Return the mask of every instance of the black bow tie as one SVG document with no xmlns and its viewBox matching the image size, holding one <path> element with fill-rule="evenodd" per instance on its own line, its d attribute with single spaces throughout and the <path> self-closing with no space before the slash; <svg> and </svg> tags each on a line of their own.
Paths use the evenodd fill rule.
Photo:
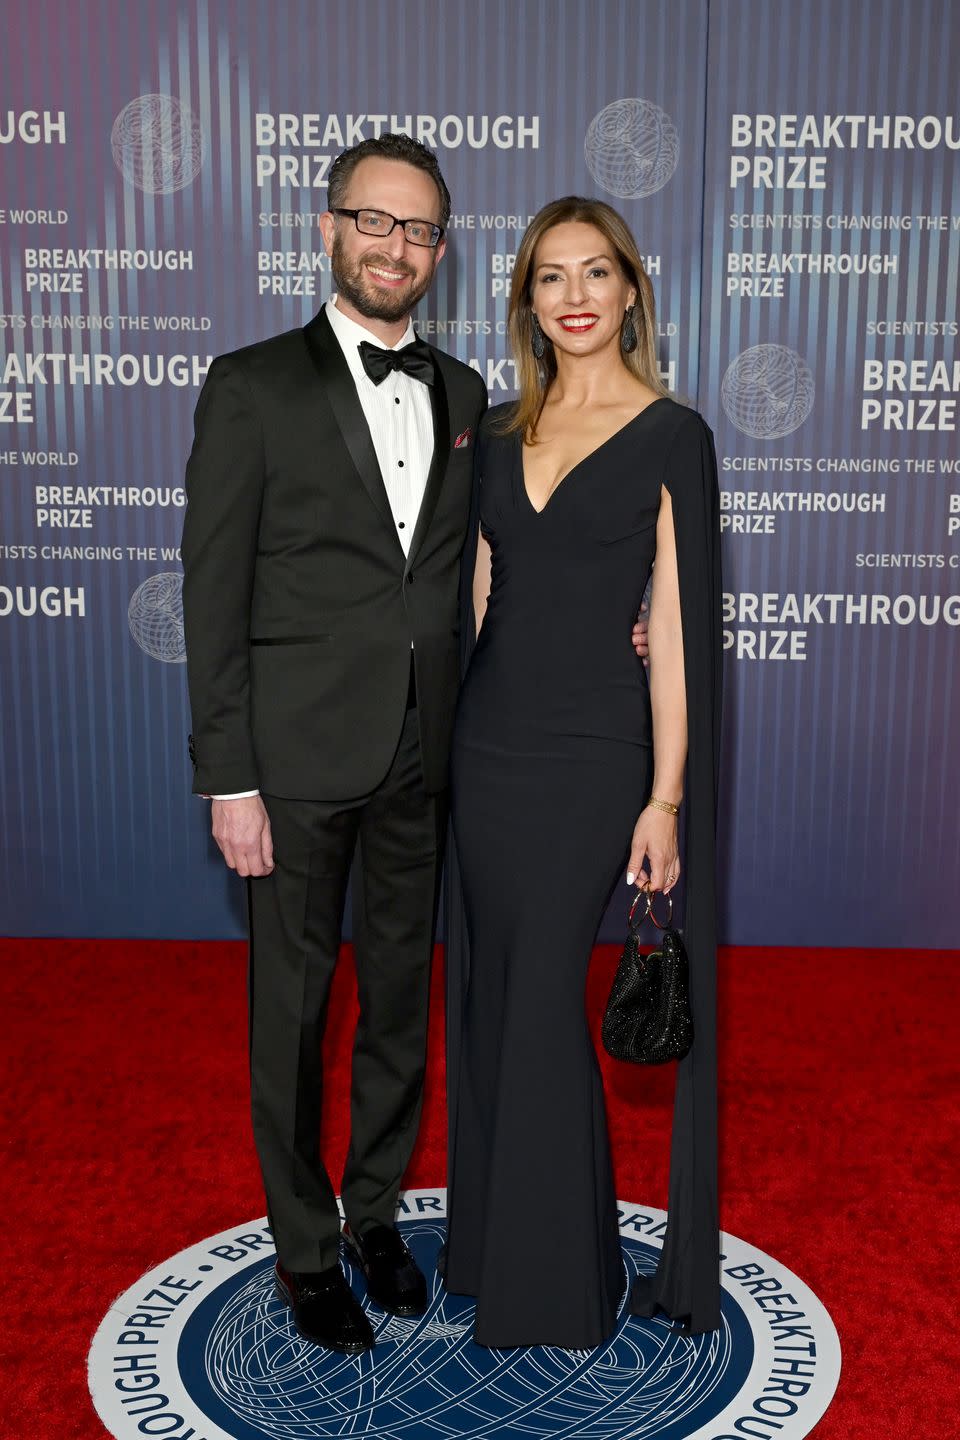
<svg viewBox="0 0 960 1440">
<path fill-rule="evenodd" d="M 435 377 L 433 356 L 428 345 L 419 339 L 398 350 L 385 349 L 364 341 L 358 347 L 364 370 L 375 385 L 379 385 L 391 371 L 402 371 L 425 384 L 433 386 Z"/>
</svg>

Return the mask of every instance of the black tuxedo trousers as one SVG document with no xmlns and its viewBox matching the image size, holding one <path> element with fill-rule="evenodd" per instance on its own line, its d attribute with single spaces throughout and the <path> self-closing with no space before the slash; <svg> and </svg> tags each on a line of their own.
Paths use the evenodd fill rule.
<svg viewBox="0 0 960 1440">
<path fill-rule="evenodd" d="M 448 750 L 458 679 L 458 581 L 471 499 L 473 443 L 487 398 L 477 374 L 435 350 L 434 455 L 408 555 L 400 545 L 366 421 L 340 346 L 322 312 L 307 327 L 220 358 L 213 364 L 197 407 L 182 547 L 194 789 L 201 794 L 260 790 L 273 833 L 275 870 L 250 882 L 250 1059 L 254 1131 L 278 1253 L 288 1270 L 313 1271 L 335 1263 L 340 1229 L 334 1188 L 320 1155 L 321 1046 L 329 987 L 338 952 L 347 879 L 356 856 L 354 932 L 361 1014 L 355 1038 L 351 1084 L 351 1145 L 342 1187 L 346 1216 L 357 1231 L 392 1221 L 421 1106 L 430 965 L 445 821 Z M 415 704 L 410 704 L 411 655 L 415 674 Z"/>
<path fill-rule="evenodd" d="M 427 795 L 423 782 L 417 709 L 408 711 L 389 773 L 370 795 L 348 802 L 299 801 L 264 795 L 277 857 L 272 875 L 250 880 L 251 935 L 250 974 L 251 1094 L 254 1132 L 278 1254 L 289 1270 L 314 1271 L 334 1264 L 338 1256 L 339 1222 L 334 1187 L 318 1151 L 322 1089 L 321 1047 L 330 982 L 337 959 L 346 886 L 354 853 L 353 926 L 360 1015 L 353 1047 L 351 1091 L 351 1141 L 341 1188 L 345 1214 L 355 1232 L 394 1221 L 399 1187 L 418 1129 L 425 1064 L 430 968 L 447 811 L 445 795 Z"/>
</svg>

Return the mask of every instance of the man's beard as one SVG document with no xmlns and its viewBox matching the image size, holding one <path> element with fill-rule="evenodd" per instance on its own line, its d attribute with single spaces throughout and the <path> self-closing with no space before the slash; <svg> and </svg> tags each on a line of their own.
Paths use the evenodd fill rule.
<svg viewBox="0 0 960 1440">
<path fill-rule="evenodd" d="M 365 265 L 374 264 L 388 270 L 399 271 L 415 278 L 415 272 L 404 263 L 369 252 L 356 262 L 351 262 L 346 256 L 339 236 L 335 236 L 331 256 L 331 269 L 336 288 L 360 314 L 367 318 L 390 322 L 402 320 L 427 292 L 433 277 L 433 266 L 420 282 L 407 289 L 395 292 L 366 288 L 364 269 Z"/>
</svg>

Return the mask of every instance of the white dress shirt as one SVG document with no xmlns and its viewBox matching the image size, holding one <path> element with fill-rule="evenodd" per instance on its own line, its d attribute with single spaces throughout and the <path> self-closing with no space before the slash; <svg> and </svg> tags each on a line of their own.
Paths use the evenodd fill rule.
<svg viewBox="0 0 960 1440">
<path fill-rule="evenodd" d="M 388 347 L 371 332 L 338 309 L 334 297 L 326 302 L 326 315 L 347 361 L 370 432 L 402 549 L 407 556 L 420 508 L 433 455 L 433 420 L 429 387 L 401 371 L 393 371 L 377 386 L 364 371 L 359 352 L 359 344 L 364 341 L 381 348 L 399 350 L 416 340 L 412 321 L 396 346 Z"/>
<path fill-rule="evenodd" d="M 362 340 L 384 349 L 401 349 L 417 338 L 411 321 L 397 345 L 389 348 L 374 334 L 339 310 L 334 295 L 325 304 L 327 318 L 348 364 L 371 436 L 403 555 L 408 555 L 411 540 L 419 514 L 434 449 L 432 405 L 428 386 L 401 371 L 393 371 L 377 386 L 365 372 L 358 349 Z M 222 800 L 253 797 L 260 792 L 256 790 L 211 796 Z"/>
</svg>

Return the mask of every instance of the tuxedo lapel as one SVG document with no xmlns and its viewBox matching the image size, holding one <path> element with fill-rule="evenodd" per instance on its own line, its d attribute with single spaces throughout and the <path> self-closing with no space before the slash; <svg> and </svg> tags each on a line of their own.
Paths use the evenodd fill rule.
<svg viewBox="0 0 960 1440">
<path fill-rule="evenodd" d="M 418 518 L 411 541 L 407 563 L 407 571 L 413 563 L 427 533 L 438 502 L 449 458 L 450 444 L 449 412 L 445 385 L 441 368 L 438 362 L 435 366 L 435 383 L 430 389 L 433 423 L 433 454 Z"/>
<path fill-rule="evenodd" d="M 373 503 L 396 541 L 398 551 L 402 552 L 372 439 L 349 367 L 324 311 L 322 309 L 305 328 L 304 333 L 309 353 L 322 380 L 325 394 L 355 468 Z"/>
</svg>

